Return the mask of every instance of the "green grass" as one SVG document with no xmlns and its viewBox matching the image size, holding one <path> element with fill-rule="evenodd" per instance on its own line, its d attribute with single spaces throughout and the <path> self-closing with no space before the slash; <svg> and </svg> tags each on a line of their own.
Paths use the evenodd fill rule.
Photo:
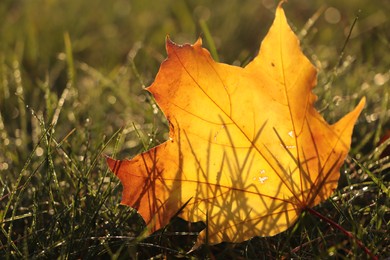
<svg viewBox="0 0 390 260">
<path fill-rule="evenodd" d="M 130 208 L 119 205 L 122 185 L 108 171 L 103 154 L 114 155 L 118 158 L 130 157 L 166 140 L 168 130 L 165 120 L 150 96 L 142 89 L 152 82 L 161 62 L 165 58 L 164 41 L 168 33 L 176 43 L 194 42 L 199 35 L 204 35 L 204 45 L 223 62 L 243 66 L 253 58 L 272 21 L 276 1 L 192 1 L 94 0 L 76 1 L 38 0 L 34 1 L 4 0 L 0 4 L 0 114 L 0 258 L 127 258 L 176 257 L 221 259 L 292 258 L 367 258 L 365 252 L 352 240 L 320 219 L 305 213 L 292 228 L 274 237 L 254 238 L 244 243 L 203 246 L 190 254 L 184 253 L 191 248 L 202 223 L 194 223 L 190 230 L 182 220 L 177 219 L 161 232 L 143 240 L 138 239 L 144 226 L 142 220 Z M 303 50 L 319 69 L 318 87 L 314 90 L 319 97 L 318 108 L 328 121 L 333 122 L 352 109 L 363 95 L 367 97 L 367 105 L 355 128 L 351 152 L 343 167 L 339 188 L 333 197 L 314 209 L 349 231 L 374 253 L 384 258 L 390 256 L 389 204 L 390 152 L 382 153 L 390 141 L 378 145 L 381 137 L 390 130 L 389 80 L 390 76 L 390 21 L 388 16 L 390 4 L 387 0 L 327 1 L 328 7 L 320 1 L 291 0 L 284 6 L 288 19 L 301 38 Z M 359 18 L 343 53 L 344 42 L 357 14 Z M 337 18 L 330 7 L 336 8 L 341 17 L 335 25 L 326 21 Z"/>
</svg>

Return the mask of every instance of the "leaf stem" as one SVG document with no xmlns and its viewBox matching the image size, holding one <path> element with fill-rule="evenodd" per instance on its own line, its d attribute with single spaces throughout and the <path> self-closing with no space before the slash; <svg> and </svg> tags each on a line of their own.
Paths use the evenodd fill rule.
<svg viewBox="0 0 390 260">
<path fill-rule="evenodd" d="M 373 259 L 377 260 L 379 258 L 371 252 L 358 238 L 354 236 L 354 234 L 346 230 L 341 226 L 329 218 L 321 214 L 315 210 L 311 208 L 307 207 L 306 210 L 313 215 L 317 217 L 318 217 L 326 222 L 330 225 L 337 229 L 343 233 L 352 240 L 355 241 L 358 246 L 364 250 L 367 255 L 368 255 Z"/>
</svg>

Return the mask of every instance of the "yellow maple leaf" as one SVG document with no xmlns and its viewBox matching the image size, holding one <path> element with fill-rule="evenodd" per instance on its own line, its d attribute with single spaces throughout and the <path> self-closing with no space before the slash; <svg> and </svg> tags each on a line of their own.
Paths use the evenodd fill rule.
<svg viewBox="0 0 390 260">
<path fill-rule="evenodd" d="M 280 4 L 277 8 L 274 22 L 262 43 L 258 56 L 244 68 L 232 66 L 215 62 L 199 40 L 195 44 L 179 46 L 168 40 L 166 45 L 168 57 L 162 64 L 154 82 L 147 90 L 151 92 L 170 123 L 170 140 L 129 160 L 107 159 L 109 167 L 119 178 L 123 185 L 122 203 L 137 209 L 151 229 L 155 230 L 167 224 L 172 216 L 188 201 L 180 216 L 189 221 L 207 221 L 208 237 L 210 243 L 225 241 L 239 242 L 255 236 L 269 236 L 284 231 L 295 222 L 302 211 L 327 199 L 337 187 L 340 168 L 349 150 L 354 123 L 364 106 L 365 100 L 361 101 L 355 109 L 333 125 L 329 125 L 312 105 L 318 98 L 311 92 L 316 83 L 316 69 L 302 53 L 298 40 L 287 23 L 283 9 Z"/>
</svg>

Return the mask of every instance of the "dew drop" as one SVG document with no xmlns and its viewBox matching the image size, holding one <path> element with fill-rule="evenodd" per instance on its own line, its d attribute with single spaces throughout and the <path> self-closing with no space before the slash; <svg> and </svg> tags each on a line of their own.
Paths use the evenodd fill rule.
<svg viewBox="0 0 390 260">
<path fill-rule="evenodd" d="M 294 145 L 286 145 L 280 144 L 281 146 L 287 149 L 294 149 L 297 147 Z"/>
<path fill-rule="evenodd" d="M 114 104 L 115 104 L 117 100 L 115 96 L 111 95 L 110 94 L 107 98 L 107 100 L 109 103 L 113 105 Z"/>
<path fill-rule="evenodd" d="M 268 178 L 269 177 L 259 177 L 258 180 L 262 185 Z"/>
<path fill-rule="evenodd" d="M 159 111 L 157 105 L 155 104 L 152 105 L 153 110 L 153 114 L 158 114 Z"/>
<path fill-rule="evenodd" d="M 19 147 L 20 146 L 22 145 L 22 139 L 19 138 L 15 140 L 15 145 Z"/>
<path fill-rule="evenodd" d="M 37 147 L 36 152 L 35 150 L 36 156 L 38 156 L 39 157 L 43 155 L 44 151 L 42 147 Z"/>
<path fill-rule="evenodd" d="M 326 21 L 331 24 L 335 24 L 339 23 L 341 19 L 341 15 L 339 10 L 333 7 L 330 7 L 326 9 L 324 16 Z"/>
<path fill-rule="evenodd" d="M 262 184 L 264 184 L 265 181 L 269 179 L 268 178 L 267 176 L 260 176 L 256 177 L 253 177 L 253 181 L 257 181 Z"/>
<path fill-rule="evenodd" d="M 333 100 L 332 100 L 335 105 L 335 106 L 339 106 L 343 100 L 343 98 L 339 96 L 337 96 L 333 97 Z"/>
<path fill-rule="evenodd" d="M 389 79 L 389 74 L 383 74 L 379 73 L 374 76 L 374 83 L 379 86 L 384 85 Z"/>
<path fill-rule="evenodd" d="M 8 163 L 4 162 L 2 163 L 0 163 L 0 170 L 6 170 L 10 167 L 8 167 Z"/>
</svg>

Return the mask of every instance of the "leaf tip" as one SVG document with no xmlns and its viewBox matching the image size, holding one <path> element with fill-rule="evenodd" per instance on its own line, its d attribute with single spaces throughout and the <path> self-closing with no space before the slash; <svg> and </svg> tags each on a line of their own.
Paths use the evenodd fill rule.
<svg viewBox="0 0 390 260">
<path fill-rule="evenodd" d="M 278 6 L 279 9 L 283 4 L 288 2 L 288 0 L 280 0 Z"/>
<path fill-rule="evenodd" d="M 167 36 L 166 34 L 166 38 L 165 41 L 166 39 L 166 44 L 170 43 L 174 43 L 173 42 L 168 34 Z"/>
<path fill-rule="evenodd" d="M 367 97 L 363 96 L 356 107 L 355 107 L 353 111 L 349 112 L 355 114 L 356 114 L 356 118 L 355 121 L 357 118 L 358 117 L 365 106 L 366 102 L 366 98 Z"/>
<path fill-rule="evenodd" d="M 366 99 L 364 96 L 360 101 L 358 105 L 350 112 L 340 119 L 339 121 L 332 125 L 332 127 L 340 136 L 348 150 L 350 149 L 352 132 L 355 124 L 365 105 Z"/>
<path fill-rule="evenodd" d="M 201 47 L 202 45 L 202 39 L 203 38 L 199 37 L 198 38 L 194 44 L 192 45 L 196 47 Z"/>
<path fill-rule="evenodd" d="M 168 54 L 170 50 L 175 44 L 171 39 L 169 35 L 167 35 L 166 38 L 165 43 L 166 41 L 166 50 Z"/>
<path fill-rule="evenodd" d="M 359 102 L 360 103 L 356 106 L 355 111 L 357 111 L 357 115 L 358 117 L 365 106 L 366 102 L 366 98 L 364 95 Z"/>
<path fill-rule="evenodd" d="M 275 16 L 279 16 L 277 15 L 282 14 L 284 15 L 283 4 L 288 2 L 286 1 L 288 0 L 282 0 L 280 1 L 279 2 L 279 3 L 276 9 Z"/>
<path fill-rule="evenodd" d="M 358 105 L 358 107 L 362 107 L 363 108 L 366 102 L 366 98 L 367 97 L 363 96 Z"/>
</svg>

